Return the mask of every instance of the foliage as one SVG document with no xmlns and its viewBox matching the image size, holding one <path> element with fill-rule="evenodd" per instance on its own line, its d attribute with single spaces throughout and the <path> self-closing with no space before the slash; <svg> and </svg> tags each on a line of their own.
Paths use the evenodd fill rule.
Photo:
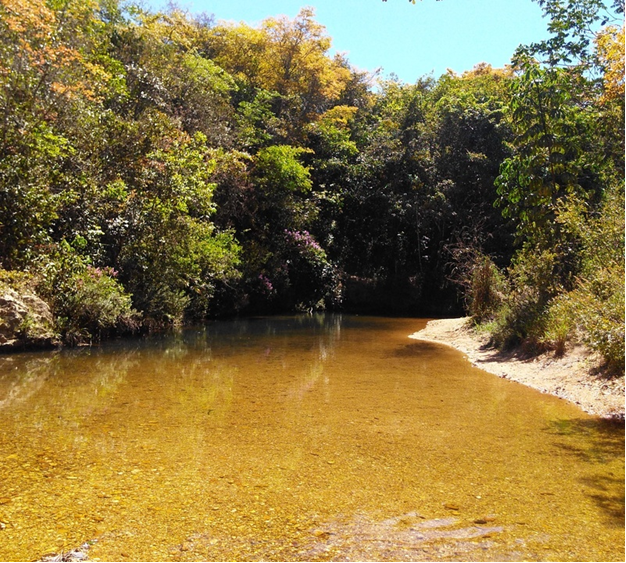
<svg viewBox="0 0 626 563">
<path fill-rule="evenodd" d="M 284 17 L 270 18 L 263 21 L 257 30 L 243 24 L 219 25 L 212 30 L 208 43 L 211 55 L 218 64 L 235 78 L 242 92 L 249 92 L 253 94 L 241 102 L 253 103 L 257 92 L 270 92 L 274 99 L 272 111 L 282 121 L 282 141 L 298 142 L 301 138 L 302 129 L 319 114 L 336 104 L 351 80 L 351 72 L 340 59 L 326 56 L 332 42 L 325 32 L 325 28 L 314 20 L 314 9 L 305 6 L 293 20 Z M 249 106 L 245 106 L 249 112 L 253 109 Z"/>
<path fill-rule="evenodd" d="M 125 209 L 125 226 L 116 261 L 121 277 L 134 296 L 134 303 L 156 324 L 180 323 L 187 309 L 192 306 L 196 315 L 206 310 L 217 281 L 224 282 L 237 277 L 236 270 L 238 247 L 228 232 L 214 234 L 214 228 L 208 219 L 214 210 L 212 195 L 215 186 L 208 181 L 214 165 L 202 134 L 198 132 L 193 139 L 182 136 L 165 147 L 156 149 L 145 156 L 147 160 L 136 180 L 136 191 L 127 198 Z"/>
<path fill-rule="evenodd" d="M 386 313 L 439 315 L 466 312 L 496 327 L 494 339 L 505 345 L 529 338 L 542 347 L 576 338 L 589 342 L 614 363 L 619 359 L 623 266 L 623 208 L 624 134 L 623 23 L 603 20 L 601 0 L 538 0 L 549 20 L 549 40 L 518 49 L 511 67 L 494 69 L 484 63 L 465 73 L 422 78 L 410 86 L 353 69 L 345 55 L 331 55 L 331 39 L 310 8 L 303 8 L 295 18 L 269 18 L 257 25 L 218 23 L 206 16 L 195 16 L 173 5 L 158 14 L 117 0 L 0 0 L 0 267 L 24 273 L 51 304 L 66 341 L 87 341 L 130 328 L 159 328 L 224 314 L 352 307 Z M 620 14 L 624 3 L 614 2 L 613 11 Z"/>
<path fill-rule="evenodd" d="M 510 142 L 513 135 L 507 115 L 510 85 L 514 77 L 509 70 L 499 70 L 483 64 L 460 76 L 448 73 L 441 78 L 435 90 L 437 117 L 437 132 L 436 141 L 440 181 L 449 204 L 448 225 L 449 239 L 472 237 L 472 246 L 481 248 L 502 266 L 510 260 L 513 246 L 511 224 L 492 203 L 498 198 L 494 184 L 501 164 L 510 154 Z"/>
<path fill-rule="evenodd" d="M 584 128 L 584 109 L 574 97 L 577 87 L 576 82 L 584 80 L 579 76 L 563 70 L 544 70 L 531 63 L 513 84 L 510 105 L 512 127 L 516 137 L 514 141 L 515 153 L 503 163 L 497 184 L 505 216 L 516 219 L 518 236 L 523 239 L 545 239 L 548 244 L 553 243 L 558 234 L 554 230 L 558 225 L 555 221 L 555 211 L 557 203 L 562 198 L 581 194 L 581 177 L 585 172 L 582 167 Z"/>
<path fill-rule="evenodd" d="M 532 345 L 539 347 L 545 330 L 546 314 L 552 299 L 557 295 L 558 291 L 553 282 L 555 278 L 554 272 L 559 266 L 558 256 L 548 249 L 538 253 L 535 249 L 528 245 L 516 254 L 514 261 L 508 271 L 508 279 L 509 291 L 495 315 L 495 327 L 491 337 L 497 347 L 509 348 L 527 341 Z"/>
<path fill-rule="evenodd" d="M 309 170 L 299 162 L 298 157 L 308 151 L 304 148 L 285 145 L 271 146 L 261 150 L 256 156 L 255 167 L 255 174 L 259 188 L 267 195 L 273 192 L 288 193 L 305 193 L 311 189 L 311 184 Z"/>
<path fill-rule="evenodd" d="M 108 334 L 135 330 L 138 326 L 139 317 L 132 307 L 130 297 L 116 279 L 118 273 L 111 268 L 94 268 L 78 255 L 69 243 L 62 241 L 55 249 L 53 255 L 38 258 L 37 290 L 50 304 L 55 317 L 57 327 L 64 341 L 70 344 L 74 344 L 98 340 Z"/>
<path fill-rule="evenodd" d="M 625 67 L 624 63 L 625 57 L 625 28 L 623 24 L 620 30 L 617 26 L 610 26 L 604 29 L 596 38 L 597 52 L 599 63 L 603 70 L 604 96 L 604 101 L 615 100 L 623 100 L 625 93 L 624 83 Z"/>
<path fill-rule="evenodd" d="M 284 258 L 290 287 L 290 298 L 298 310 L 309 311 L 317 309 L 325 309 L 327 305 L 336 307 L 340 303 L 341 299 L 338 274 L 335 267 L 329 262 L 326 253 L 308 231 L 285 231 L 284 248 L 282 254 Z"/>
<path fill-rule="evenodd" d="M 515 136 L 511 143 L 512 154 L 502 165 L 497 183 L 500 202 L 506 215 L 515 221 L 517 238 L 521 248 L 516 254 L 509 272 L 511 292 L 498 312 L 495 339 L 503 344 L 529 339 L 541 346 L 553 346 L 562 351 L 570 339 L 582 340 L 601 353 L 610 364 L 623 366 L 624 343 L 623 328 L 624 310 L 623 127 L 615 128 L 615 121 L 623 122 L 623 97 L 618 94 L 623 85 L 616 74 L 623 65 L 623 45 L 617 45 L 618 28 L 610 26 L 595 32 L 589 32 L 596 22 L 609 23 L 610 15 L 603 19 L 604 2 L 593 0 L 575 0 L 567 4 L 551 0 L 539 1 L 545 13 L 550 16 L 551 39 L 518 50 L 515 59 L 518 74 L 512 85 L 510 108 L 511 125 Z M 615 2 L 612 9 L 623 14 L 623 2 Z M 544 56 L 545 65 L 540 65 L 534 57 Z"/>
<path fill-rule="evenodd" d="M 624 313 L 624 270 L 618 266 L 600 268 L 593 277 L 582 279 L 575 291 L 559 296 L 551 305 L 546 332 L 546 338 L 553 343 L 557 349 L 565 349 L 567 341 L 574 337 L 581 340 L 600 353 L 612 369 L 624 373 L 624 347 L 625 342 L 624 327 L 625 322 Z"/>
<path fill-rule="evenodd" d="M 576 229 L 583 240 L 582 267 L 578 282 L 572 291 L 560 294 L 551 307 L 546 337 L 563 348 L 567 340 L 575 338 L 583 341 L 602 354 L 609 364 L 619 371 L 624 369 L 624 277 L 624 184 L 611 187 L 607 192 L 600 210 L 595 216 L 585 217 L 585 206 L 581 203 L 575 203 L 561 213 L 561 219 L 568 228 Z"/>
<path fill-rule="evenodd" d="M 492 259 L 474 246 L 458 244 L 451 251 L 454 267 L 452 273 L 452 281 L 461 287 L 466 310 L 475 323 L 485 323 L 491 321 L 502 306 L 509 290 L 507 280 L 503 274 L 494 263 Z"/>
<path fill-rule="evenodd" d="M 582 67 L 589 70 L 594 64 L 594 54 L 592 50 L 594 39 L 593 29 L 599 24 L 605 26 L 612 21 L 618 20 L 620 15 L 624 15 L 624 0 L 614 0 L 609 4 L 604 0 L 570 0 L 566 2 L 559 0 L 536 0 L 542 9 L 544 16 L 549 19 L 548 28 L 550 35 L 548 39 L 526 46 L 520 46 L 514 57 L 514 62 L 529 57 L 533 58 L 542 57 L 541 62 L 551 67 L 570 65 Z"/>
<path fill-rule="evenodd" d="M 133 330 L 137 325 L 137 317 L 132 309 L 130 296 L 126 294 L 115 280 L 116 273 L 113 269 L 103 270 L 87 266 L 83 273 L 76 273 L 70 280 L 71 289 L 62 295 L 57 294 L 55 298 L 55 313 L 58 325 L 66 341 L 72 343 L 85 341 L 98 340 L 108 333 Z"/>
</svg>

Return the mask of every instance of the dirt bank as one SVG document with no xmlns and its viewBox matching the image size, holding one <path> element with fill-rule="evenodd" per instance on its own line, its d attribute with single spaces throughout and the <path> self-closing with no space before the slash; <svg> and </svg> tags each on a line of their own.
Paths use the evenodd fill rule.
<svg viewBox="0 0 626 563">
<path fill-rule="evenodd" d="M 415 339 L 446 344 L 455 348 L 464 353 L 473 365 L 496 375 L 519 382 L 539 390 L 573 402 L 588 413 L 610 418 L 624 418 L 624 377 L 612 378 L 603 373 L 600 358 L 584 346 L 570 347 L 562 357 L 556 357 L 552 351 L 530 358 L 525 357 L 519 350 L 506 353 L 500 352 L 488 346 L 488 335 L 477 332 L 471 325 L 468 318 L 434 320 L 427 323 L 426 328 L 409 336 Z"/>
</svg>

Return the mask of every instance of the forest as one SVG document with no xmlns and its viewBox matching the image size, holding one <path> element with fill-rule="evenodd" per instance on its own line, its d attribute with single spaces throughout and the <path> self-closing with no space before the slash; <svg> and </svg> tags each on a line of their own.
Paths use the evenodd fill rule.
<svg viewBox="0 0 626 563">
<path fill-rule="evenodd" d="M 193 14 L 174 6 L 159 14 L 119 0 L 0 0 L 0 290 L 36 296 L 49 306 L 57 339 L 71 346 L 113 336 L 197 323 L 215 317 L 327 310 L 390 315 L 449 316 L 467 314 L 491 333 L 494 345 L 504 348 L 524 343 L 536 350 L 563 350 L 572 342 L 585 342 L 619 372 L 624 367 L 624 0 L 539 0 L 550 33 L 547 41 L 520 46 L 505 69 L 479 64 L 470 72 L 423 77 L 412 85 L 354 69 L 344 55 L 331 55 L 331 39 L 311 8 L 303 8 L 295 18 L 268 18 L 256 27 L 218 21 L 219 14 Z M 25 339 L 35 340 L 35 322 L 27 316 L 18 327 Z"/>
</svg>

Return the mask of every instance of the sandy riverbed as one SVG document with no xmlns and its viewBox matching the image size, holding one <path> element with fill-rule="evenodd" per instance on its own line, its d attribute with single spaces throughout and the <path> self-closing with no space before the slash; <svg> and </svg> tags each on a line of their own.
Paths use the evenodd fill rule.
<svg viewBox="0 0 626 563">
<path fill-rule="evenodd" d="M 507 353 L 500 352 L 488 346 L 488 336 L 473 329 L 468 318 L 430 320 L 424 329 L 409 336 L 415 339 L 446 344 L 455 348 L 464 353 L 473 365 L 496 375 L 519 382 L 539 390 L 570 401 L 576 404 L 586 412 L 608 418 L 624 418 L 625 407 L 624 388 L 624 377 L 614 378 L 608 377 L 602 372 L 600 358 L 583 346 L 570 347 L 563 356 L 557 358 L 552 351 L 532 358 L 526 358 L 518 351 Z"/>
</svg>

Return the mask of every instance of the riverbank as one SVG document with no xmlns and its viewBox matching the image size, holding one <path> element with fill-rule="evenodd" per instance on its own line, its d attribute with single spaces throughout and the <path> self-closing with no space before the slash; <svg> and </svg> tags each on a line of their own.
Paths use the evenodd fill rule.
<svg viewBox="0 0 626 563">
<path fill-rule="evenodd" d="M 586 412 L 606 418 L 624 419 L 624 377 L 611 378 L 603 371 L 601 359 L 587 348 L 580 345 L 569 348 L 564 355 L 557 357 L 553 351 L 532 357 L 527 357 L 519 349 L 504 353 L 488 346 L 488 334 L 478 332 L 471 325 L 468 317 L 451 319 L 430 320 L 425 328 L 411 335 L 410 338 L 449 345 L 464 353 L 473 365 L 498 376 L 516 381 L 541 391 L 575 403 Z"/>
</svg>

